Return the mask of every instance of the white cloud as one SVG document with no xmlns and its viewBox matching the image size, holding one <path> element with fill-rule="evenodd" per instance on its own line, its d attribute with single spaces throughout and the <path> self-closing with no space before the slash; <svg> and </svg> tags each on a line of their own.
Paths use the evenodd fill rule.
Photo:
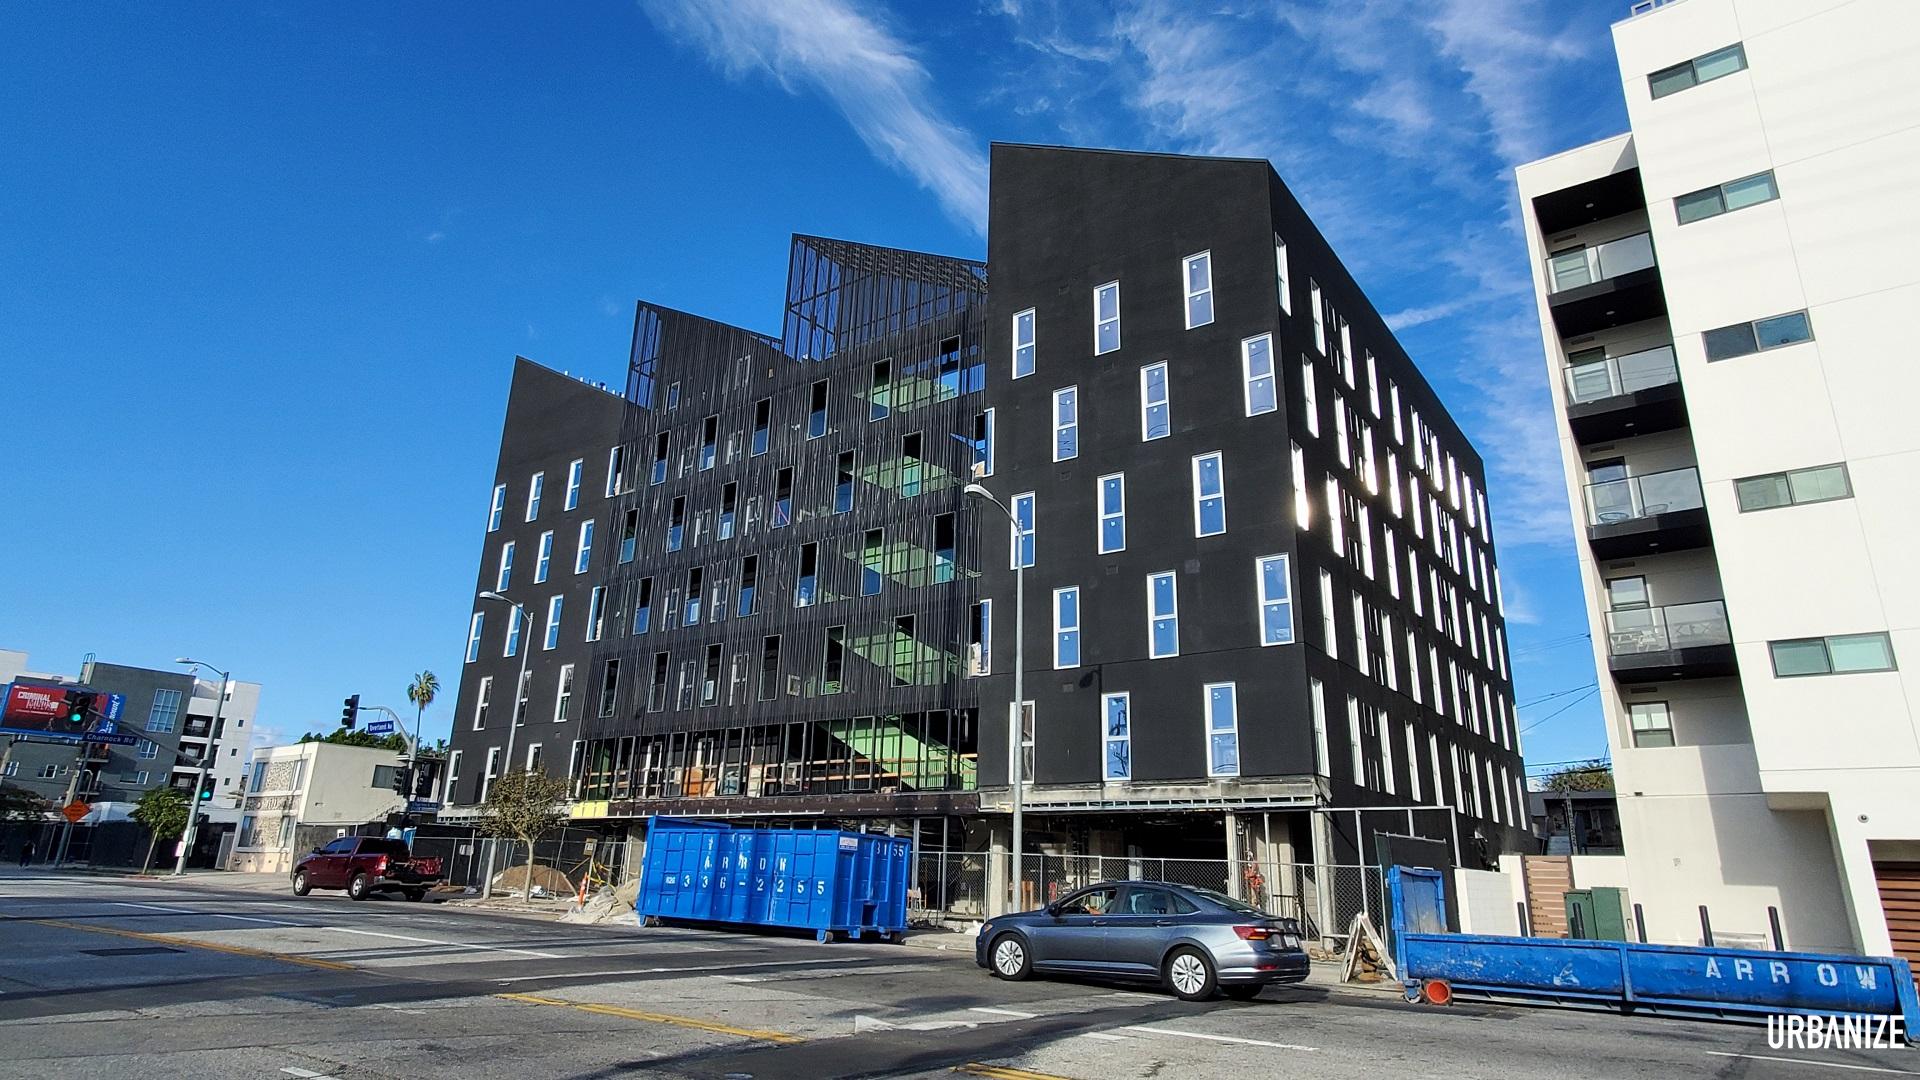
<svg viewBox="0 0 1920 1080">
<path fill-rule="evenodd" d="M 444 231 L 437 230 L 428 234 L 425 239 L 427 243 L 431 245 L 440 243 L 446 237 Z"/>
<path fill-rule="evenodd" d="M 756 71 L 772 77 L 791 94 L 808 87 L 829 99 L 873 153 L 885 163 L 909 175 L 934 194 L 949 214 L 984 236 L 987 212 L 987 157 L 972 135 L 944 118 L 935 103 L 927 70 L 903 42 L 855 0 L 730 0 L 720 4 L 696 0 L 639 0 L 641 6 L 666 32 L 697 43 L 714 63 L 736 78 Z"/>
<path fill-rule="evenodd" d="M 1440 41 L 1442 54 L 1457 64 L 1466 77 L 1466 89 L 1477 99 L 1487 121 L 1495 152 L 1504 167 L 1542 157 L 1554 146 L 1557 123 L 1549 104 L 1557 98 L 1542 78 L 1555 62 L 1577 59 L 1586 51 L 1577 46 L 1580 38 L 1565 30 L 1555 33 L 1527 26 L 1539 21 L 1541 4 L 1516 2 L 1492 4 L 1479 0 L 1442 0 L 1428 24 Z"/>
</svg>

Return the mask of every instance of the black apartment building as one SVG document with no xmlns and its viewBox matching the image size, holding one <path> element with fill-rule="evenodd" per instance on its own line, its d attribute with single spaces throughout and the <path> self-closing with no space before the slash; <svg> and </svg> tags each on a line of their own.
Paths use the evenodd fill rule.
<svg viewBox="0 0 1920 1080">
<path fill-rule="evenodd" d="M 573 777 L 576 818 L 621 830 L 655 812 L 773 823 L 848 822 L 912 829 L 926 847 L 997 849 L 1007 842 L 1009 739 L 1019 723 L 1028 851 L 1072 854 L 1261 859 L 1350 863 L 1375 860 L 1375 834 L 1420 834 L 1469 865 L 1522 844 L 1527 814 L 1482 464 L 1474 450 L 1266 161 L 995 145 L 987 263 L 796 236 L 780 334 L 762 334 L 641 303 L 624 396 L 521 362 L 516 369 L 478 586 L 511 595 L 536 616 L 515 757 Z M 506 605 L 475 599 L 456 727 L 453 804 L 475 803 L 504 763 L 506 693 L 521 665 Z M 1025 565 L 1024 708 L 1013 709 L 1016 565 Z M 541 471 L 557 508 L 571 468 L 582 494 L 546 522 L 524 505 Z M 543 535 L 554 536 L 552 581 L 528 578 Z M 972 481 L 1000 505 L 963 492 Z"/>
</svg>

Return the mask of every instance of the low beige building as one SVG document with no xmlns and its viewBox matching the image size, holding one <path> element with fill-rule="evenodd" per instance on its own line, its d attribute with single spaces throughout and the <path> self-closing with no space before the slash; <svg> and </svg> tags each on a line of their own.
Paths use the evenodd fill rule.
<svg viewBox="0 0 1920 1080">
<path fill-rule="evenodd" d="M 248 765 L 238 838 L 227 868 L 238 872 L 287 873 L 298 856 L 317 844 L 403 808 L 406 801 L 391 788 L 403 758 L 399 752 L 329 743 L 312 742 L 255 749 Z"/>
</svg>

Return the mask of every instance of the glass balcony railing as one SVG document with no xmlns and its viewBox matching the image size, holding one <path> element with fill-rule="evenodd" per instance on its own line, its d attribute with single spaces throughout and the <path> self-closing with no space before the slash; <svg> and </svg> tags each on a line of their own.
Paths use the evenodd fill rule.
<svg viewBox="0 0 1920 1080">
<path fill-rule="evenodd" d="M 1674 350 L 1670 345 L 1634 353 L 1570 364 L 1566 371 L 1566 382 L 1570 404 L 1581 404 L 1619 396 L 1654 387 L 1676 383 L 1678 379 Z"/>
<path fill-rule="evenodd" d="M 1654 515 L 1703 507 L 1703 498 L 1697 468 L 1689 467 L 1680 469 L 1589 484 L 1586 489 L 1589 526 L 1611 525 Z"/>
<path fill-rule="evenodd" d="M 1607 612 L 1609 656 L 1626 656 L 1731 643 L 1730 629 L 1723 600 L 1664 606 L 1615 610 Z"/>
<path fill-rule="evenodd" d="M 1634 271 L 1654 266 L 1655 261 L 1649 233 L 1640 233 L 1596 245 L 1558 253 L 1548 259 L 1548 271 L 1552 292 L 1556 293 L 1616 277 Z"/>
</svg>

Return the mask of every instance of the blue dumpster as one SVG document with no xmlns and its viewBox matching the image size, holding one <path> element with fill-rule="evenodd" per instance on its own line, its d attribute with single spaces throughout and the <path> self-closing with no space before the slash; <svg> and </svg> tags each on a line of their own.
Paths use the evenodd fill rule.
<svg viewBox="0 0 1920 1080">
<path fill-rule="evenodd" d="M 1436 871 L 1395 866 L 1389 873 L 1395 962 L 1410 1001 L 1420 995 L 1427 980 L 1440 980 L 1453 990 L 1609 1007 L 1625 1012 L 1683 1012 L 1754 1021 L 1777 1014 L 1900 1016 L 1906 1032 L 1920 1031 L 1920 1005 L 1910 964 L 1899 958 L 1780 952 L 1718 947 L 1668 946 L 1593 940 L 1455 934 L 1444 932 L 1444 878 Z"/>
<path fill-rule="evenodd" d="M 639 918 L 717 922 L 811 930 L 823 941 L 837 933 L 856 938 L 872 934 L 892 939 L 906 931 L 911 842 L 903 838 L 834 830 L 785 830 L 740 828 L 709 821 L 656 817 L 650 821 L 636 909 Z"/>
</svg>

